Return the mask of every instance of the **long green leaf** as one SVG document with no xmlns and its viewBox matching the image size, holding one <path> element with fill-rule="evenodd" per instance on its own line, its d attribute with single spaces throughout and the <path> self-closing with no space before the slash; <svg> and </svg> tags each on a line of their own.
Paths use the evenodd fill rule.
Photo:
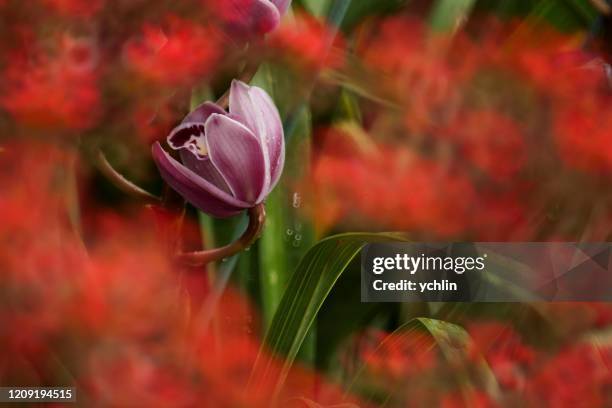
<svg viewBox="0 0 612 408">
<path fill-rule="evenodd" d="M 291 278 L 265 337 L 265 345 L 273 351 L 284 356 L 282 369 L 278 378 L 278 387 L 281 387 L 320 308 L 337 280 L 351 261 L 355 258 L 364 245 L 369 242 L 381 242 L 402 241 L 406 238 L 398 234 L 348 233 L 330 237 L 320 241 L 308 251 L 297 267 Z M 257 372 L 257 378 L 253 378 L 251 385 L 257 387 L 261 384 L 268 383 L 275 371 L 272 366 L 268 366 L 269 362 L 259 359 L 253 372 Z"/>
<path fill-rule="evenodd" d="M 270 321 L 280 302 L 284 288 L 288 279 L 287 256 L 284 239 L 285 235 L 285 217 L 283 205 L 285 191 L 279 187 L 267 198 L 266 207 L 267 217 L 265 230 L 260 239 L 258 244 L 260 255 L 259 261 L 262 309 L 262 315 L 264 322 L 264 327 L 268 327 Z"/>
<path fill-rule="evenodd" d="M 436 1 L 430 16 L 430 27 L 435 31 L 446 32 L 454 30 L 457 27 L 467 18 L 476 1 L 474 0 L 440 0 Z"/>
<path fill-rule="evenodd" d="M 305 9 L 314 16 L 321 17 L 325 16 L 326 13 L 329 8 L 330 2 L 332 0 L 302 0 L 301 2 Z"/>
</svg>

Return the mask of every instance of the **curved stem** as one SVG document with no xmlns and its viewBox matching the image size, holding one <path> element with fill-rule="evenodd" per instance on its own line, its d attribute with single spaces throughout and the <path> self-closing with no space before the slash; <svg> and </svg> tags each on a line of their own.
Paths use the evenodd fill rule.
<svg viewBox="0 0 612 408">
<path fill-rule="evenodd" d="M 242 236 L 237 240 L 225 246 L 208 250 L 177 254 L 177 260 L 190 266 L 201 266 L 211 262 L 220 260 L 234 255 L 252 245 L 257 238 L 261 235 L 265 221 L 265 205 L 262 203 L 248 210 L 249 224 Z"/>
<path fill-rule="evenodd" d="M 95 153 L 95 160 L 97 168 L 101 171 L 106 178 L 114 184 L 117 188 L 126 193 L 151 204 L 161 204 L 161 199 L 148 192 L 127 179 L 121 174 L 115 170 L 113 166 L 110 163 L 100 148 Z"/>
</svg>

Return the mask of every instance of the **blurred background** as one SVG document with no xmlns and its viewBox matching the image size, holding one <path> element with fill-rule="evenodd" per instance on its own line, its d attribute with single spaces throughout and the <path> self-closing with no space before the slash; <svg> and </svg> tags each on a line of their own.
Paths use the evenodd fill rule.
<svg viewBox="0 0 612 408">
<path fill-rule="evenodd" d="M 542 241 L 609 242 L 612 235 L 612 6 L 605 0 L 294 0 L 279 24 L 263 21 L 256 6 L 269 0 L 0 0 L 0 386 L 77 386 L 77 405 L 90 406 L 333 407 L 490 407 L 501 406 L 612 407 L 612 305 L 598 303 L 467 304 L 463 303 L 361 304 L 358 252 L 367 241 L 397 239 L 416 241 Z M 175 251 L 218 247 L 238 238 L 248 223 L 246 215 L 218 220 L 185 205 L 164 185 L 151 158 L 151 144 L 164 138 L 196 104 L 221 98 L 234 77 L 263 88 L 274 98 L 283 120 L 287 156 L 282 180 L 266 202 L 268 218 L 262 238 L 241 254 L 201 267 L 186 267 L 173 259 Z"/>
</svg>

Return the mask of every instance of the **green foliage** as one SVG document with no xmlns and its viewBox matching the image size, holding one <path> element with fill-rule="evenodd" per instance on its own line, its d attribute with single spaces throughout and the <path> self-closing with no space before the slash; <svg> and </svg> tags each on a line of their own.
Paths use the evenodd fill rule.
<svg viewBox="0 0 612 408">
<path fill-rule="evenodd" d="M 300 2 L 305 9 L 314 16 L 321 17 L 325 16 L 330 4 L 330 0 L 302 0 Z"/>
<path fill-rule="evenodd" d="M 265 343 L 271 350 L 284 355 L 283 367 L 279 380 L 279 386 L 283 383 L 288 371 L 296 357 L 309 330 L 315 320 L 317 313 L 333 287 L 340 276 L 366 243 L 370 242 L 399 241 L 404 240 L 403 236 L 396 234 L 349 233 L 323 239 L 308 251 L 297 267 L 291 278 L 265 337 Z M 259 381 L 267 382 L 272 374 L 268 367 L 257 366 L 256 370 L 260 376 Z"/>
<path fill-rule="evenodd" d="M 397 308 L 397 304 L 389 303 L 367 303 L 361 302 L 360 283 L 360 266 L 359 257 L 355 257 L 339 278 L 328 295 L 319 312 L 316 319 L 317 331 L 316 363 L 318 368 L 339 376 L 344 374 L 336 369 L 337 354 L 351 334 L 361 331 L 365 328 L 374 326 L 378 323 L 386 325 Z"/>
<path fill-rule="evenodd" d="M 571 31 L 588 28 L 592 25 L 597 17 L 597 11 L 590 5 L 588 0 L 540 0 L 536 1 L 530 0 L 479 0 L 476 5 L 476 9 L 488 13 L 492 13 L 503 18 L 522 18 L 526 17 L 537 22 L 545 22 L 553 25 L 559 29 L 566 31 Z"/>
<path fill-rule="evenodd" d="M 470 12 L 477 0 L 438 0 L 434 5 L 430 16 L 429 23 L 431 27 L 434 31 L 443 31 L 441 32 L 451 31 L 457 27 L 468 18 Z"/>
<path fill-rule="evenodd" d="M 362 0 L 358 0 L 352 2 L 346 13 L 342 26 L 343 31 L 348 32 L 352 31 L 358 24 L 368 18 L 379 16 L 386 15 L 398 10 L 409 2 L 408 0 L 380 0 L 374 1 Z"/>
</svg>

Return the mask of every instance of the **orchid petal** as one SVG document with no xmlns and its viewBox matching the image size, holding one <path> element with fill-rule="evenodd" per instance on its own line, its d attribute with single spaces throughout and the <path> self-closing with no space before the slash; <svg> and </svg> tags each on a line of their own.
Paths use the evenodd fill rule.
<svg viewBox="0 0 612 408">
<path fill-rule="evenodd" d="M 266 158 L 266 168 L 268 176 L 266 188 L 264 194 L 268 193 L 278 180 L 284 164 L 284 140 L 282 124 L 279 113 L 274 103 L 267 93 L 258 87 L 250 87 L 242 82 L 234 80 L 231 85 L 229 106 L 230 114 L 235 115 L 244 124 L 252 130 L 261 141 Z"/>
<path fill-rule="evenodd" d="M 244 125 L 224 115 L 212 114 L 206 123 L 206 141 L 211 161 L 223 176 L 228 185 L 237 199 L 256 204 L 258 199 L 266 187 L 266 177 L 270 177 L 266 174 L 265 157 L 261 144 L 255 135 Z"/>
<path fill-rule="evenodd" d="M 210 102 L 204 102 L 191 111 L 183 120 L 182 123 L 190 122 L 194 122 L 205 123 L 209 116 L 214 113 L 223 114 L 227 113 L 221 107 L 214 103 Z"/>
<path fill-rule="evenodd" d="M 182 149 L 179 153 L 182 162 L 186 167 L 194 172 L 201 177 L 210 182 L 223 191 L 231 195 L 231 190 L 223 177 L 216 168 L 208 157 L 204 159 L 199 159 L 188 150 Z"/>
<path fill-rule="evenodd" d="M 267 193 L 272 190 L 278 181 L 283 170 L 285 157 L 285 148 L 283 128 L 279 113 L 274 103 L 268 94 L 260 88 L 255 87 L 251 87 L 251 96 L 254 104 L 260 108 L 266 121 L 266 130 L 263 136 L 264 142 L 267 147 L 269 157 L 271 180 Z"/>
<path fill-rule="evenodd" d="M 251 206 L 250 205 L 227 194 L 174 159 L 163 149 L 159 143 L 155 143 L 152 147 L 152 151 L 153 157 L 163 179 L 187 201 L 203 211 L 217 217 L 226 217 L 234 215 Z"/>
<path fill-rule="evenodd" d="M 182 122 L 179 126 L 175 127 L 167 138 L 168 145 L 175 150 L 187 149 L 189 151 L 196 157 L 201 160 L 207 158 L 207 152 L 205 140 L 205 124 L 196 122 Z"/>
<path fill-rule="evenodd" d="M 230 114 L 234 115 L 256 135 L 262 134 L 265 130 L 266 125 L 259 108 L 254 104 L 250 93 L 251 87 L 239 80 L 233 80 L 231 84 L 229 100 L 229 108 Z"/>
</svg>

